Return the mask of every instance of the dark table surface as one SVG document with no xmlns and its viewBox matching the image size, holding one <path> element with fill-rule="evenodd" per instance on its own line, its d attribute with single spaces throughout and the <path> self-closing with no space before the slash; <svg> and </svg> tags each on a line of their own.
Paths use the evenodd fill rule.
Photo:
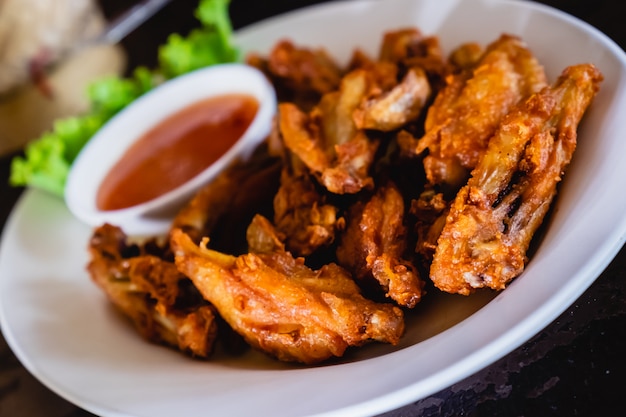
<svg viewBox="0 0 626 417">
<path fill-rule="evenodd" d="M 590 288 L 556 320 L 520 347 L 481 371 L 429 397 L 388 413 L 387 417 L 415 416 L 625 416 L 622 394 L 626 386 L 626 249 L 622 249 L 613 261 Z M 92 415 L 52 393 L 27 372 L 15 357 L 0 334 L 0 417 L 84 417 Z M 154 64 L 156 45 L 163 43 L 168 33 L 185 31 L 197 23 L 192 14 L 197 0 L 173 0 L 168 7 L 122 42 L 129 53 L 129 66 Z M 563 10 L 597 27 L 622 47 L 626 49 L 626 3 L 614 0 L 547 0 L 541 2 Z M 312 0 L 232 0 L 231 13 L 234 26 L 238 28 L 263 18 L 319 2 Z M 7 185 L 11 155 L 0 156 L 0 228 L 23 191 Z M 130 3 L 124 0 L 102 0 L 102 7 L 107 17 L 113 17 Z"/>
</svg>

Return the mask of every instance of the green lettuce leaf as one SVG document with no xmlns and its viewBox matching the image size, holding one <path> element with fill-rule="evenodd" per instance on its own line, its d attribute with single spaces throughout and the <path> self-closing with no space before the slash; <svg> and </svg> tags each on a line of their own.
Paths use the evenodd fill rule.
<svg viewBox="0 0 626 417">
<path fill-rule="evenodd" d="M 229 0 L 212 0 L 208 1 L 201 1 L 195 12 L 195 16 L 202 24 L 201 28 L 192 30 L 186 38 L 178 34 L 173 34 L 169 36 L 167 43 L 159 48 L 159 64 L 165 77 L 170 78 L 178 76 L 200 68 L 216 64 L 235 61 L 239 59 L 239 52 L 233 43 L 233 33 L 228 11 Z"/>
<path fill-rule="evenodd" d="M 175 34 L 170 35 L 165 44 L 159 47 L 157 68 L 151 70 L 144 67 L 137 68 L 130 77 L 108 77 L 94 82 L 88 87 L 89 109 L 85 114 L 57 120 L 50 131 L 29 143 L 25 148 L 24 156 L 13 157 L 9 182 L 12 186 L 28 186 L 44 190 L 63 197 L 66 179 L 75 158 L 87 142 L 107 121 L 137 98 L 166 80 L 206 66 L 222 63 L 233 62 L 239 59 L 239 53 L 233 42 L 233 35 L 228 8 L 230 0 L 200 0 L 195 13 L 196 18 L 200 21 L 201 27 L 193 30 L 186 36 Z"/>
</svg>

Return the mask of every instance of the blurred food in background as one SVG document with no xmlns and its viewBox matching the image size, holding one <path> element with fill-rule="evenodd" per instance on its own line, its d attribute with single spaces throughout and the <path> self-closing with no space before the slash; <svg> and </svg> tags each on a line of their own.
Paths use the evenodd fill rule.
<svg viewBox="0 0 626 417">
<path fill-rule="evenodd" d="M 96 38 L 106 25 L 106 21 L 97 2 L 92 0 L 0 0 L 0 155 L 15 151 L 50 128 L 55 119 L 77 114 L 86 110 L 88 105 L 86 90 L 90 82 L 105 75 L 120 74 L 126 69 L 126 58 L 123 49 L 117 45 L 98 45 L 86 46 L 89 40 Z"/>
</svg>

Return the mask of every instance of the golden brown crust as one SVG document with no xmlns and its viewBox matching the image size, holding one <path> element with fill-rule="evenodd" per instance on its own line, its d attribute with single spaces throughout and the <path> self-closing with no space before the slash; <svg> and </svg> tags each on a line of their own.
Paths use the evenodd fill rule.
<svg viewBox="0 0 626 417">
<path fill-rule="evenodd" d="M 545 88 L 522 103 L 508 114 L 489 143 L 489 147 L 466 185 L 460 190 L 451 207 L 437 245 L 437 249 L 431 266 L 430 275 L 435 285 L 444 291 L 469 295 L 476 288 L 488 287 L 499 291 L 521 273 L 527 260 L 526 253 L 531 239 L 547 212 L 560 181 L 576 147 L 577 126 L 596 93 L 602 80 L 600 72 L 592 64 L 582 64 L 566 68 L 554 86 Z"/>
<path fill-rule="evenodd" d="M 188 279 L 178 271 L 174 263 L 161 257 L 147 253 L 146 247 L 128 245 L 126 235 L 117 227 L 105 224 L 94 231 L 89 248 L 91 259 L 87 267 L 92 279 L 105 293 L 109 299 L 133 324 L 142 337 L 152 342 L 169 345 L 198 358 L 207 358 L 211 354 L 217 335 L 217 322 L 214 308 L 204 301 Z"/>
<path fill-rule="evenodd" d="M 369 200 L 352 205 L 349 212 L 346 230 L 342 235 L 341 242 L 336 252 L 339 263 L 352 272 L 355 277 L 361 280 L 373 278 L 380 284 L 385 294 L 400 305 L 412 308 L 422 299 L 424 283 L 412 261 L 406 257 L 406 253 L 408 233 L 404 221 L 405 212 L 403 197 L 395 185 L 390 182 L 378 190 Z"/>
<path fill-rule="evenodd" d="M 425 124 L 425 133 L 416 144 L 406 144 L 407 149 L 413 147 L 412 151 L 419 154 L 428 149 L 428 154 L 424 160 L 427 178 L 431 184 L 450 184 L 458 188 L 464 182 L 469 171 L 476 166 L 479 158 L 486 148 L 489 137 L 493 134 L 503 116 L 518 102 L 546 85 L 543 69 L 536 59 L 519 38 L 503 34 L 498 40 L 489 45 L 476 66 L 447 77 L 447 85 L 438 94 L 433 104 L 429 108 Z"/>
<path fill-rule="evenodd" d="M 285 235 L 285 244 L 288 250 L 298 256 L 308 256 L 320 249 L 330 246 L 335 240 L 337 231 L 343 229 L 344 221 L 340 216 L 338 207 L 326 202 L 326 197 L 317 191 L 314 181 L 308 173 L 290 173 L 288 169 L 283 169 L 280 187 L 273 200 L 274 212 L 274 223 L 278 231 Z"/>
<path fill-rule="evenodd" d="M 304 265 L 302 258 L 294 258 L 283 249 L 279 239 L 272 238 L 275 232 L 269 221 L 257 215 L 250 227 L 258 229 L 253 233 L 256 237 L 264 233 L 270 235 L 265 239 L 257 239 L 266 243 L 263 247 L 268 251 L 260 253 L 248 253 L 237 257 L 210 250 L 203 246 L 197 246 L 180 229 L 172 232 L 172 245 L 176 255 L 176 263 L 181 271 L 190 277 L 203 296 L 215 306 L 224 320 L 252 346 L 283 361 L 293 361 L 311 364 L 342 355 L 349 346 L 359 346 L 371 340 L 396 344 L 404 330 L 403 314 L 399 308 L 386 304 L 378 304 L 363 297 L 357 286 L 346 271 L 334 264 L 328 264 L 318 270 L 313 270 Z"/>
</svg>

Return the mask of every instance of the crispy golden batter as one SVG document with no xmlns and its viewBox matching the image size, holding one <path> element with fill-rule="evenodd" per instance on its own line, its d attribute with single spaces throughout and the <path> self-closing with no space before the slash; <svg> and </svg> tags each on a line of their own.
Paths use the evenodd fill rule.
<svg viewBox="0 0 626 417">
<path fill-rule="evenodd" d="M 94 230 L 89 247 L 91 257 L 88 267 L 92 280 L 104 291 L 111 302 L 126 316 L 130 319 L 139 333 L 147 340 L 172 346 L 199 358 L 206 358 L 211 354 L 217 334 L 216 310 L 202 298 L 197 290 L 185 276 L 179 272 L 173 262 L 149 253 L 146 247 L 128 245 L 126 235 L 117 227 L 106 224 Z"/>
<path fill-rule="evenodd" d="M 363 101 L 353 113 L 353 118 L 357 128 L 384 131 L 393 131 L 418 118 L 430 97 L 432 92 L 430 84 L 425 72 L 421 68 L 415 67 L 408 70 L 402 80 L 389 91 Z"/>
<path fill-rule="evenodd" d="M 404 330 L 403 314 L 399 308 L 385 304 L 378 304 L 363 297 L 357 286 L 346 271 L 337 265 L 329 264 L 318 270 L 312 270 L 305 266 L 302 258 L 294 258 L 283 249 L 272 227 L 266 219 L 256 216 L 250 227 L 259 229 L 250 233 L 256 237 L 252 246 L 263 251 L 259 253 L 249 253 L 237 257 L 220 253 L 206 248 L 205 243 L 197 247 L 183 231 L 173 230 L 172 245 L 179 269 L 189 277 L 207 300 L 214 304 L 225 321 L 251 345 L 281 360 L 311 364 L 342 355 L 349 346 L 359 346 L 371 340 L 393 343 L 397 343 Z"/>
<path fill-rule="evenodd" d="M 458 189 L 466 180 L 470 170 L 475 167 L 488 142 L 503 116 L 519 101 L 545 86 L 545 75 L 542 67 L 520 39 L 509 35 L 502 35 L 498 40 L 489 45 L 476 66 L 470 71 L 462 71 L 447 78 L 447 85 L 438 94 L 434 102 L 429 108 L 425 124 L 425 134 L 417 141 L 405 141 L 401 146 L 418 154 L 428 149 L 424 162 L 427 178 L 431 184 L 446 184 Z"/>
<path fill-rule="evenodd" d="M 451 52 L 448 59 L 453 68 L 457 70 L 457 71 L 472 70 L 477 66 L 484 53 L 483 47 L 479 44 L 474 42 L 470 42 L 459 45 Z"/>
<path fill-rule="evenodd" d="M 410 212 L 416 217 L 415 230 L 417 237 L 415 252 L 421 255 L 427 265 L 431 262 L 437 246 L 437 241 L 445 223 L 445 221 L 449 208 L 449 204 L 445 199 L 442 193 L 437 193 L 431 188 L 426 188 L 417 199 L 413 199 L 411 202 Z"/>
<path fill-rule="evenodd" d="M 276 44 L 270 54 L 268 60 L 268 67 L 271 73 L 284 80 L 291 85 L 299 89 L 309 89 L 318 93 L 323 94 L 335 90 L 340 82 L 341 74 L 341 69 L 323 48 L 314 49 L 297 47 L 289 40 L 283 40 Z"/>
<path fill-rule="evenodd" d="M 353 273 L 360 280 L 374 278 L 388 296 L 400 305 L 412 308 L 422 299 L 424 284 L 412 262 L 405 258 L 408 234 L 404 222 L 404 203 L 402 195 L 395 185 L 390 182 L 382 187 L 366 202 L 358 202 L 351 206 L 348 216 L 348 224 L 336 253 L 338 262 Z"/>
<path fill-rule="evenodd" d="M 397 68 L 389 63 L 380 63 L 354 69 L 342 78 L 339 90 L 324 95 L 312 111 L 307 113 L 292 103 L 281 103 L 279 107 L 279 129 L 286 148 L 303 162 L 330 192 L 338 194 L 353 194 L 373 186 L 370 170 L 380 141 L 370 137 L 365 130 L 389 131 L 397 129 L 417 118 L 422 111 L 431 93 L 430 85 L 424 71 L 412 67 L 398 83 L 396 78 Z M 394 80 L 391 86 L 390 79 Z"/>
<path fill-rule="evenodd" d="M 344 221 L 339 215 L 339 209 L 335 206 L 326 202 L 326 198 L 316 188 L 313 180 L 308 172 L 293 173 L 287 168 L 282 171 L 280 188 L 274 197 L 274 223 L 278 231 L 284 235 L 286 248 L 297 256 L 307 256 L 313 254 L 319 249 L 330 246 L 335 240 L 337 230 L 343 229 Z"/>
<path fill-rule="evenodd" d="M 378 55 L 378 59 L 382 61 L 401 62 L 405 60 L 410 56 L 414 55 L 412 51 L 422 49 L 420 46 L 424 38 L 423 34 L 418 28 L 412 27 L 407 27 L 385 32 L 383 35 L 381 44 Z"/>
<path fill-rule="evenodd" d="M 291 40 L 285 39 L 276 43 L 266 58 L 254 53 L 246 57 L 247 63 L 263 71 L 272 82 L 276 89 L 278 100 L 294 102 L 303 108 L 307 108 L 316 103 L 323 94 L 336 90 L 343 74 L 343 70 L 327 52 L 322 48 L 315 49 L 297 46 Z"/>
<path fill-rule="evenodd" d="M 290 152 L 298 156 L 324 186 L 331 192 L 337 194 L 353 194 L 373 187 L 370 171 L 380 141 L 373 138 L 367 131 L 387 132 L 396 130 L 418 119 L 432 96 L 431 79 L 443 77 L 449 70 L 449 66 L 443 61 L 438 39 L 434 37 L 425 37 L 414 27 L 385 33 L 378 59 L 373 60 L 360 51 L 355 51 L 350 64 L 334 89 L 329 89 L 321 94 L 321 99 L 310 109 L 294 100 L 281 102 L 279 109 L 279 133 Z"/>
<path fill-rule="evenodd" d="M 379 52 L 378 61 L 385 62 L 393 62 L 404 68 L 418 68 L 424 71 L 427 75 L 434 89 L 439 89 L 445 77 L 454 71 L 454 65 L 450 65 L 450 62 L 446 62 L 438 37 L 434 36 L 426 36 L 417 28 L 411 27 L 390 31 L 384 33 Z"/>
<path fill-rule="evenodd" d="M 546 215 L 559 183 L 576 147 L 577 129 L 578 124 L 597 91 L 603 76 L 591 63 L 567 67 L 553 87 L 547 87 L 523 102 L 507 115 L 491 140 L 485 154 L 473 172 L 468 184 L 461 189 L 452 205 L 438 243 L 430 272 L 431 278 L 437 287 L 448 292 L 468 294 L 477 288 L 485 287 L 500 290 L 521 273 L 527 260 L 526 253 L 532 237 Z"/>
<path fill-rule="evenodd" d="M 329 124 L 321 125 L 324 120 L 331 120 L 335 118 L 335 114 L 326 118 L 318 112 L 307 114 L 291 103 L 281 103 L 279 107 L 279 128 L 286 147 L 303 162 L 329 191 L 337 194 L 354 193 L 373 186 L 373 180 L 368 173 L 378 146 L 378 142 L 370 140 L 364 132 L 357 131 L 351 118 L 353 107 L 350 112 L 343 111 L 341 107 L 337 107 L 338 111 L 346 115 L 343 119 L 345 123 L 333 126 L 336 135 L 330 137 L 323 134 L 330 130 Z"/>
<path fill-rule="evenodd" d="M 170 229 L 182 229 L 197 243 L 205 236 L 211 235 L 212 243 L 222 250 L 239 251 L 245 250 L 246 243 L 243 237 L 248 223 L 257 212 L 271 212 L 271 196 L 277 191 L 281 167 L 280 158 L 274 157 L 268 154 L 266 147 L 260 146 L 248 161 L 236 163 L 226 169 L 212 181 L 199 190 L 196 194 L 177 214 L 173 221 Z"/>
</svg>

